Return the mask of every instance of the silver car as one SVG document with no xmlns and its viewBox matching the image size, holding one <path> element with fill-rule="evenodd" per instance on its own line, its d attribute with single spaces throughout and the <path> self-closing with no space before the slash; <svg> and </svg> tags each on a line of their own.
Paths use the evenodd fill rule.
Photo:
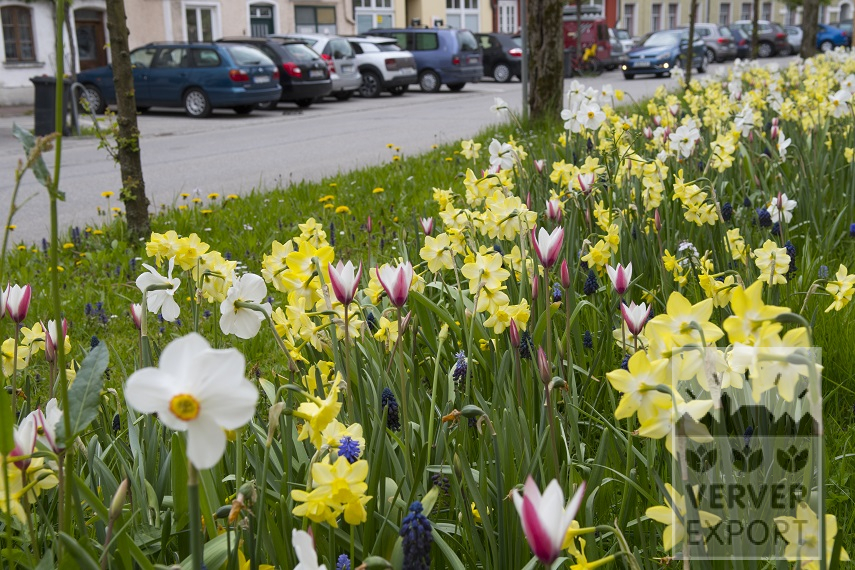
<svg viewBox="0 0 855 570">
<path fill-rule="evenodd" d="M 732 33 L 728 27 L 709 23 L 695 23 L 695 33 L 702 39 L 703 39 L 707 49 L 707 57 L 710 62 L 723 61 L 736 58 L 737 54 L 737 46 Z"/>
<path fill-rule="evenodd" d="M 285 34 L 274 36 L 286 38 L 299 39 L 305 42 L 320 55 L 327 63 L 329 67 L 332 81 L 332 96 L 341 101 L 347 100 L 362 87 L 362 77 L 356 61 L 356 55 L 347 38 L 333 35 L 313 34 Z"/>
</svg>

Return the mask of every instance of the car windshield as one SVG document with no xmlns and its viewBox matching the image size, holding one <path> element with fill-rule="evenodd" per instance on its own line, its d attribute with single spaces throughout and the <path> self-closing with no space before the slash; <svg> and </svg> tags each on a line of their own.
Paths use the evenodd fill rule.
<svg viewBox="0 0 855 570">
<path fill-rule="evenodd" d="M 476 39 L 472 33 L 467 30 L 458 31 L 458 37 L 461 51 L 478 51 L 478 43 Z"/>
<path fill-rule="evenodd" d="M 382 52 L 392 52 L 401 51 L 401 48 L 397 44 L 393 42 L 383 43 L 373 44 Z"/>
<path fill-rule="evenodd" d="M 615 32 L 618 39 L 625 40 L 631 39 L 629 33 L 625 30 L 616 30 Z"/>
<path fill-rule="evenodd" d="M 288 55 L 291 61 L 298 63 L 308 63 L 320 59 L 320 56 L 310 48 L 304 44 L 287 44 L 282 46 Z"/>
<path fill-rule="evenodd" d="M 644 47 L 656 47 L 673 46 L 678 45 L 680 40 L 685 35 L 681 32 L 663 32 L 661 33 L 654 33 L 645 40 L 643 44 Z"/>
<path fill-rule="evenodd" d="M 241 66 L 252 65 L 274 65 L 272 61 L 260 51 L 252 47 L 240 45 L 233 45 L 225 47 L 237 65 Z"/>
</svg>

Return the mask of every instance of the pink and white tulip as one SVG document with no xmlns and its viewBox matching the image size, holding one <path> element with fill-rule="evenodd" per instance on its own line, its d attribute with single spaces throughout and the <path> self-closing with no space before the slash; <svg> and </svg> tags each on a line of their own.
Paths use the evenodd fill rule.
<svg viewBox="0 0 855 570">
<path fill-rule="evenodd" d="M 557 480 L 553 479 L 547 486 L 542 495 L 533 479 L 530 475 L 525 484 L 523 497 L 515 488 L 512 492 L 514 503 L 522 522 L 523 530 L 533 554 L 548 567 L 556 560 L 561 553 L 562 545 L 567 531 L 574 519 L 582 503 L 585 491 L 585 482 L 581 484 L 572 498 L 565 506 L 564 494 Z"/>
<path fill-rule="evenodd" d="M 43 327 L 45 334 L 45 357 L 48 362 L 55 362 L 57 346 L 59 342 L 59 333 L 55 320 L 51 320 Z M 68 323 L 66 319 L 64 317 L 61 324 L 62 329 L 63 345 L 67 336 Z"/>
<path fill-rule="evenodd" d="M 328 266 L 330 281 L 334 294 L 337 300 L 347 307 L 353 300 L 359 285 L 363 269 L 361 261 L 356 273 L 353 264 L 350 260 L 344 265 L 340 260 L 335 267 L 330 263 Z"/>
<path fill-rule="evenodd" d="M 30 456 L 34 453 L 38 432 L 38 424 L 36 418 L 36 411 L 26 416 L 19 426 L 15 426 L 13 433 L 14 446 L 9 456 L 13 461 L 14 465 L 23 471 L 29 467 L 31 460 Z"/>
<path fill-rule="evenodd" d="M 432 235 L 434 227 L 434 220 L 431 216 L 427 218 L 421 218 L 420 221 L 421 226 L 425 235 Z"/>
<path fill-rule="evenodd" d="M 628 306 L 622 302 L 621 307 L 621 311 L 622 317 L 630 333 L 634 336 L 639 335 L 642 331 L 650 314 L 651 309 L 647 307 L 645 303 L 641 303 L 640 305 L 636 305 L 634 301 Z"/>
<path fill-rule="evenodd" d="M 614 268 L 610 266 L 606 267 L 609 277 L 617 293 L 622 296 L 626 291 L 631 281 L 632 273 L 632 263 L 630 263 L 625 267 L 619 264 Z"/>
<path fill-rule="evenodd" d="M 134 322 L 135 326 L 139 330 L 141 330 L 141 326 L 142 308 L 141 304 L 135 303 L 130 303 L 130 313 Z"/>
<path fill-rule="evenodd" d="M 587 196 L 591 193 L 593 184 L 595 180 L 595 173 L 579 173 L 577 177 L 581 192 Z"/>
<path fill-rule="evenodd" d="M 4 295 L 5 299 L 4 305 L 6 311 L 11 319 L 17 323 L 21 323 L 26 317 L 30 304 L 32 292 L 31 286 L 29 284 L 22 287 L 18 285 L 12 285 L 8 287 Z"/>
<path fill-rule="evenodd" d="M 546 215 L 548 219 L 558 224 L 561 220 L 563 212 L 561 202 L 557 199 L 551 199 L 546 201 Z"/>
<path fill-rule="evenodd" d="M 566 259 L 561 262 L 562 263 L 560 267 L 560 278 L 561 286 L 565 289 L 569 289 L 571 285 L 571 280 L 569 272 L 569 266 Z"/>
<path fill-rule="evenodd" d="M 547 232 L 545 228 L 541 228 L 535 235 L 535 229 L 532 229 L 532 240 L 535 251 L 542 265 L 547 268 L 551 268 L 557 262 L 563 244 L 564 230 L 561 226 L 554 229 L 551 233 Z"/>
<path fill-rule="evenodd" d="M 534 160 L 534 166 L 536 170 L 539 174 L 543 172 L 546 163 L 544 159 L 538 159 Z"/>
<path fill-rule="evenodd" d="M 407 262 L 395 267 L 385 265 L 377 269 L 377 275 L 380 282 L 393 305 L 400 308 L 406 303 L 413 278 L 413 268 L 411 262 Z"/>
</svg>

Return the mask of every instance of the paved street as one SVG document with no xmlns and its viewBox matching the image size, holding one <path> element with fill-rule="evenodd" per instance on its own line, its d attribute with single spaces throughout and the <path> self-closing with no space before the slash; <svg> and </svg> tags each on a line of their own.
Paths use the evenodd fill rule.
<svg viewBox="0 0 855 570">
<path fill-rule="evenodd" d="M 398 144 L 406 156 L 426 151 L 434 144 L 452 142 L 475 135 L 480 129 L 498 119 L 490 110 L 494 97 L 502 97 L 515 109 L 521 108 L 521 83 L 499 84 L 487 81 L 467 86 L 462 92 L 425 94 L 416 89 L 400 97 L 383 96 L 377 99 L 354 98 L 343 103 L 330 99 L 301 112 L 294 104 L 282 104 L 277 112 L 255 112 L 250 117 L 238 116 L 230 110 L 218 110 L 210 119 L 188 119 L 180 109 L 152 112 L 139 118 L 142 135 L 141 146 L 147 192 L 155 207 L 173 204 L 181 193 L 199 189 L 202 193 L 241 194 L 256 188 L 302 180 L 317 180 L 340 171 L 387 162 L 392 157 L 386 143 Z M 103 149 L 98 151 L 96 138 L 67 138 L 64 142 L 61 187 L 68 201 L 60 206 L 60 227 L 97 222 L 96 207 L 106 205 L 100 194 L 106 190 L 119 191 L 120 171 Z M 48 235 L 48 202 L 46 193 L 30 175 L 22 186 L 19 202 L 32 197 L 16 215 L 14 241 L 35 242 Z M 13 121 L 32 128 L 32 116 L 0 119 L 0 211 L 5 219 L 11 194 L 15 164 L 22 153 L 11 133 Z M 638 78 L 627 82 L 619 72 L 610 72 L 586 82 L 595 87 L 608 83 L 636 99 L 651 95 L 663 81 L 669 88 L 675 84 L 673 79 Z"/>
</svg>

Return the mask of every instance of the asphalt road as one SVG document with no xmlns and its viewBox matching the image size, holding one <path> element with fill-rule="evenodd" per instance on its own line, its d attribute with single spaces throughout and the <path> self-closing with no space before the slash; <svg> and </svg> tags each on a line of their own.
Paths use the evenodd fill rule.
<svg viewBox="0 0 855 570">
<path fill-rule="evenodd" d="M 314 180 L 359 167 L 384 163 L 392 159 L 387 143 L 398 145 L 405 156 L 427 151 L 431 146 L 470 137 L 499 118 L 489 109 L 495 97 L 503 97 L 514 109 L 521 109 L 521 83 L 498 84 L 488 80 L 469 85 L 461 92 L 420 93 L 417 88 L 398 98 L 386 94 L 376 99 L 353 98 L 345 103 L 330 99 L 301 111 L 292 104 L 281 104 L 279 110 L 239 116 L 229 110 L 217 110 L 210 119 L 190 119 L 180 109 L 155 111 L 139 117 L 143 163 L 146 189 L 154 208 L 173 204 L 181 192 L 239 194 L 292 181 Z M 120 169 L 104 151 L 97 148 L 97 139 L 90 137 L 69 137 L 64 140 L 60 188 L 68 197 L 59 209 L 60 228 L 98 223 L 97 206 L 106 206 L 102 191 L 120 189 Z M 18 202 L 27 201 L 15 216 L 13 242 L 38 242 L 49 233 L 47 192 L 29 174 L 22 185 Z M 0 118 L 0 211 L 6 220 L 17 161 L 24 155 L 11 133 L 13 121 L 32 128 L 33 117 Z M 596 88 L 607 83 L 636 99 L 651 95 L 659 85 L 675 86 L 674 79 L 638 78 L 627 82 L 619 72 L 609 72 L 585 82 Z M 52 154 L 47 163 L 53 167 Z"/>
</svg>

